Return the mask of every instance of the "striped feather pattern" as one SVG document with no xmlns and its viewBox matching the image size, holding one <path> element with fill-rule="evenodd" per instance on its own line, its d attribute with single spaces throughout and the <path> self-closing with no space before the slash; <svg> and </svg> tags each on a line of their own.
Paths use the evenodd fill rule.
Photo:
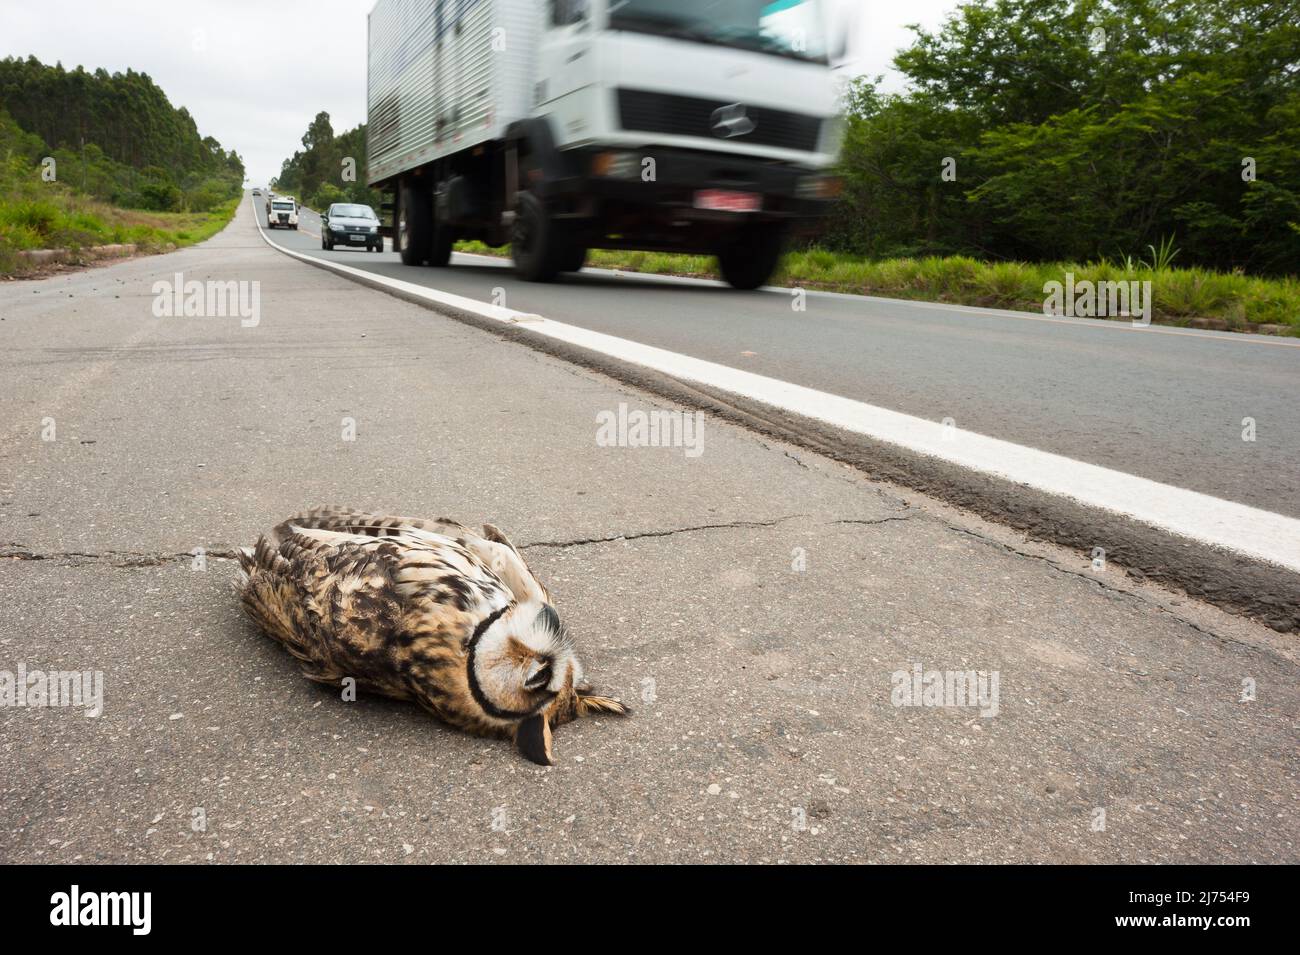
<svg viewBox="0 0 1300 955">
<path fill-rule="evenodd" d="M 259 628 L 296 658 L 308 680 L 337 685 L 350 676 L 362 690 L 416 702 L 451 724 L 481 735 L 514 735 L 519 748 L 534 761 L 550 763 L 550 728 L 588 713 L 626 713 L 620 702 L 591 694 L 546 590 L 505 535 L 488 524 L 479 535 L 451 519 L 426 520 L 371 514 L 339 507 L 321 507 L 290 517 L 240 553 L 242 605 Z"/>
</svg>

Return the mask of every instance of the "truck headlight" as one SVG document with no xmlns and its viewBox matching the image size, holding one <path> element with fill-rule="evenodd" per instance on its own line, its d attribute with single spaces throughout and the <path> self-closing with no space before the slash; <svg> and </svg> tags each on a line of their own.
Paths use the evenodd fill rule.
<svg viewBox="0 0 1300 955">
<path fill-rule="evenodd" d="M 624 151 L 606 151 L 595 154 L 592 161 L 592 172 L 595 176 L 602 177 L 624 179 L 638 179 L 640 168 L 640 157 L 635 153 Z"/>
<path fill-rule="evenodd" d="M 842 146 L 845 132 L 846 124 L 843 114 L 829 118 L 824 122 L 819 144 L 819 151 L 823 153 L 838 154 Z"/>
</svg>

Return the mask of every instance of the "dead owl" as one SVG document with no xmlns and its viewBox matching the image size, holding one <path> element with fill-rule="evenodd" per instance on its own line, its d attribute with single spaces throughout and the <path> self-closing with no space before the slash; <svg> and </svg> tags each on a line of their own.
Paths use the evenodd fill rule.
<svg viewBox="0 0 1300 955">
<path fill-rule="evenodd" d="M 238 586 L 245 609 L 259 627 L 296 657 L 309 680 L 337 685 L 350 676 L 358 688 L 418 703 L 447 722 L 475 734 L 511 737 L 525 757 L 539 764 L 552 765 L 552 728 L 582 716 L 600 713 L 623 715 L 629 711 L 619 700 L 593 694 L 548 593 L 504 534 L 487 524 L 481 537 L 453 520 L 425 520 L 373 515 L 327 506 L 293 516 L 259 539 L 254 549 L 240 549 L 241 578 Z"/>
</svg>

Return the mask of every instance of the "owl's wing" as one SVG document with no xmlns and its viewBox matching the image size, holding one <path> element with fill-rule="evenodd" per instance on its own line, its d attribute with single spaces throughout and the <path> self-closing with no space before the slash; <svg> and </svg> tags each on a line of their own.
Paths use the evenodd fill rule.
<svg viewBox="0 0 1300 955">
<path fill-rule="evenodd" d="M 338 506 L 326 506 L 311 509 L 289 518 L 276 528 L 277 533 L 283 528 L 293 527 L 325 530 L 370 537 L 391 537 L 414 531 L 427 532 L 453 538 L 473 533 L 458 522 L 445 518 L 429 520 L 388 515 L 379 515 Z"/>
<path fill-rule="evenodd" d="M 277 535 L 291 527 L 325 531 L 370 538 L 403 538 L 413 543 L 436 543 L 449 539 L 473 554 L 507 587 L 518 602 L 534 601 L 550 603 L 549 592 L 530 570 L 518 551 L 505 535 L 492 525 L 484 524 L 482 537 L 458 522 L 447 518 L 432 520 L 372 514 L 340 507 L 322 507 L 310 510 L 287 520 L 276 529 Z"/>
<path fill-rule="evenodd" d="M 438 612 L 445 608 L 477 616 L 485 615 L 509 602 L 512 596 L 506 584 L 469 548 L 452 539 L 429 532 L 376 537 L 310 527 L 300 527 L 287 522 L 276 529 L 279 553 L 290 560 L 311 561 L 312 579 L 317 578 L 350 595 L 389 590 L 402 611 Z"/>
</svg>

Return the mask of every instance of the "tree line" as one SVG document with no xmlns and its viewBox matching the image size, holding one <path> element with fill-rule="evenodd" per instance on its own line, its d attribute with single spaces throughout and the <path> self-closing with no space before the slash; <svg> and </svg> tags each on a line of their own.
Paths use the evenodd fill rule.
<svg viewBox="0 0 1300 955">
<path fill-rule="evenodd" d="M 328 112 L 320 111 L 311 122 L 301 140 L 303 148 L 284 161 L 274 184 L 278 192 L 295 195 L 302 203 L 321 211 L 336 202 L 354 202 L 370 205 L 378 213 L 383 194 L 366 186 L 366 127 L 364 122 L 351 130 L 335 135 Z"/>
<path fill-rule="evenodd" d="M 243 162 L 234 150 L 226 151 L 215 138 L 200 135 L 192 115 L 183 107 L 174 107 L 148 75 L 130 70 L 123 73 L 45 65 L 34 57 L 0 59 L 0 124 L 15 126 L 25 137 L 10 129 L 3 138 L 10 143 L 10 154 L 0 158 L 11 163 L 19 144 L 24 155 L 35 151 L 55 158 L 58 181 L 119 206 L 144 209 L 206 211 L 240 193 L 244 177 Z"/>
<path fill-rule="evenodd" d="M 884 93 L 878 79 L 860 79 L 849 86 L 842 165 L 844 193 L 824 243 L 870 257 L 964 254 L 986 259 L 1065 261 L 1129 260 L 1164 248 L 1177 264 L 1291 275 L 1300 270 L 1300 2 L 1284 0 L 973 0 L 962 5 L 933 33 L 914 27 L 916 39 L 893 60 L 909 84 L 904 93 Z"/>
</svg>

